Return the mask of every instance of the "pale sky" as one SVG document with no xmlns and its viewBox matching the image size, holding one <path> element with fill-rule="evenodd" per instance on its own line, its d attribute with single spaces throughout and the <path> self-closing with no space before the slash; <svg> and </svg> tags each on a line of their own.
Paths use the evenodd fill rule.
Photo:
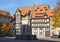
<svg viewBox="0 0 60 42">
<path fill-rule="evenodd" d="M 45 5 L 45 4 L 50 6 L 51 9 L 53 9 L 56 5 L 57 0 L 0 0 L 0 10 L 4 10 L 7 11 L 11 13 L 11 15 L 15 15 L 14 14 L 17 8 L 30 6 L 33 6 L 33 4 L 38 5 Z"/>
</svg>

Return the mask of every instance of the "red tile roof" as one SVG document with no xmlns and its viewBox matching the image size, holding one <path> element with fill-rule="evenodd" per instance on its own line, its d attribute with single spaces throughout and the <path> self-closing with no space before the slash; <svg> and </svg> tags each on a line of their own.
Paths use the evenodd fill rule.
<svg viewBox="0 0 60 42">
<path fill-rule="evenodd" d="M 0 10 L 0 15 L 3 15 L 11 18 L 12 19 L 13 19 L 13 15 L 12 17 L 8 11 Z"/>
<path fill-rule="evenodd" d="M 10 16 L 10 13 L 6 11 L 2 10 L 0 10 L 0 14 L 6 16 Z"/>
<path fill-rule="evenodd" d="M 26 15 L 25 14 L 29 12 L 27 11 L 31 11 L 32 18 L 35 18 L 35 16 L 43 16 L 44 14 L 46 12 L 49 18 L 49 16 L 52 16 L 51 11 L 52 11 L 48 5 L 43 5 L 41 6 L 34 6 L 26 7 L 18 8 L 18 10 L 20 10 L 22 15 Z M 39 10 L 43 9 L 42 10 L 42 11 Z M 47 11 L 44 10 L 47 9 Z M 41 14 L 42 12 L 43 14 Z M 35 11 L 36 10 L 38 11 Z M 38 13 L 38 14 L 37 15 L 37 13 Z M 39 13 L 40 13 L 40 14 L 39 15 Z"/>
</svg>

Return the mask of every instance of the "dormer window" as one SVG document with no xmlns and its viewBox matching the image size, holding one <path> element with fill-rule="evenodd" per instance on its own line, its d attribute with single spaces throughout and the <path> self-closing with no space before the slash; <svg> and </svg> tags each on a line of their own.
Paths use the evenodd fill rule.
<svg viewBox="0 0 60 42">
<path fill-rule="evenodd" d="M 50 13 L 53 14 L 53 12 Z"/>
<path fill-rule="evenodd" d="M 39 7 L 36 8 L 39 9 Z"/>
<path fill-rule="evenodd" d="M 47 7 L 44 7 L 45 10 Z"/>
<path fill-rule="evenodd" d="M 45 11 L 48 11 L 48 9 L 45 9 Z"/>
<path fill-rule="evenodd" d="M 36 9 L 35 12 L 37 11 Z"/>
<path fill-rule="evenodd" d="M 43 11 L 43 9 L 40 9 L 40 11 Z"/>
<path fill-rule="evenodd" d="M 47 8 L 47 7 L 44 7 L 45 11 L 49 10 Z"/>
</svg>

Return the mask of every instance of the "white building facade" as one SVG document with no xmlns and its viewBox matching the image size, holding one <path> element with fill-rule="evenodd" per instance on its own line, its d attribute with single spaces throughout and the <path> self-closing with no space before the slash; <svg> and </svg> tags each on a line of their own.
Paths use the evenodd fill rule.
<svg viewBox="0 0 60 42">
<path fill-rule="evenodd" d="M 31 23 L 32 31 L 32 35 L 37 35 L 35 36 L 39 39 L 40 38 L 50 37 L 50 18 L 46 17 L 47 18 L 43 17 L 42 18 L 40 17 L 36 18 L 33 18 L 31 22 L 33 23 Z"/>
<path fill-rule="evenodd" d="M 16 31 L 16 35 L 22 35 L 22 31 L 21 20 L 21 15 L 20 17 L 21 13 L 18 9 L 15 14 L 16 24 L 16 28 L 15 26 Z"/>
</svg>

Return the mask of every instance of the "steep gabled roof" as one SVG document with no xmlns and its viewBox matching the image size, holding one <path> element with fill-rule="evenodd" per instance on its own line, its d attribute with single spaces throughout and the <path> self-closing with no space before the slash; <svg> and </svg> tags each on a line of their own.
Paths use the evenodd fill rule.
<svg viewBox="0 0 60 42">
<path fill-rule="evenodd" d="M 8 11 L 0 10 L 0 15 L 9 16 L 10 16 L 10 13 Z"/>
</svg>

